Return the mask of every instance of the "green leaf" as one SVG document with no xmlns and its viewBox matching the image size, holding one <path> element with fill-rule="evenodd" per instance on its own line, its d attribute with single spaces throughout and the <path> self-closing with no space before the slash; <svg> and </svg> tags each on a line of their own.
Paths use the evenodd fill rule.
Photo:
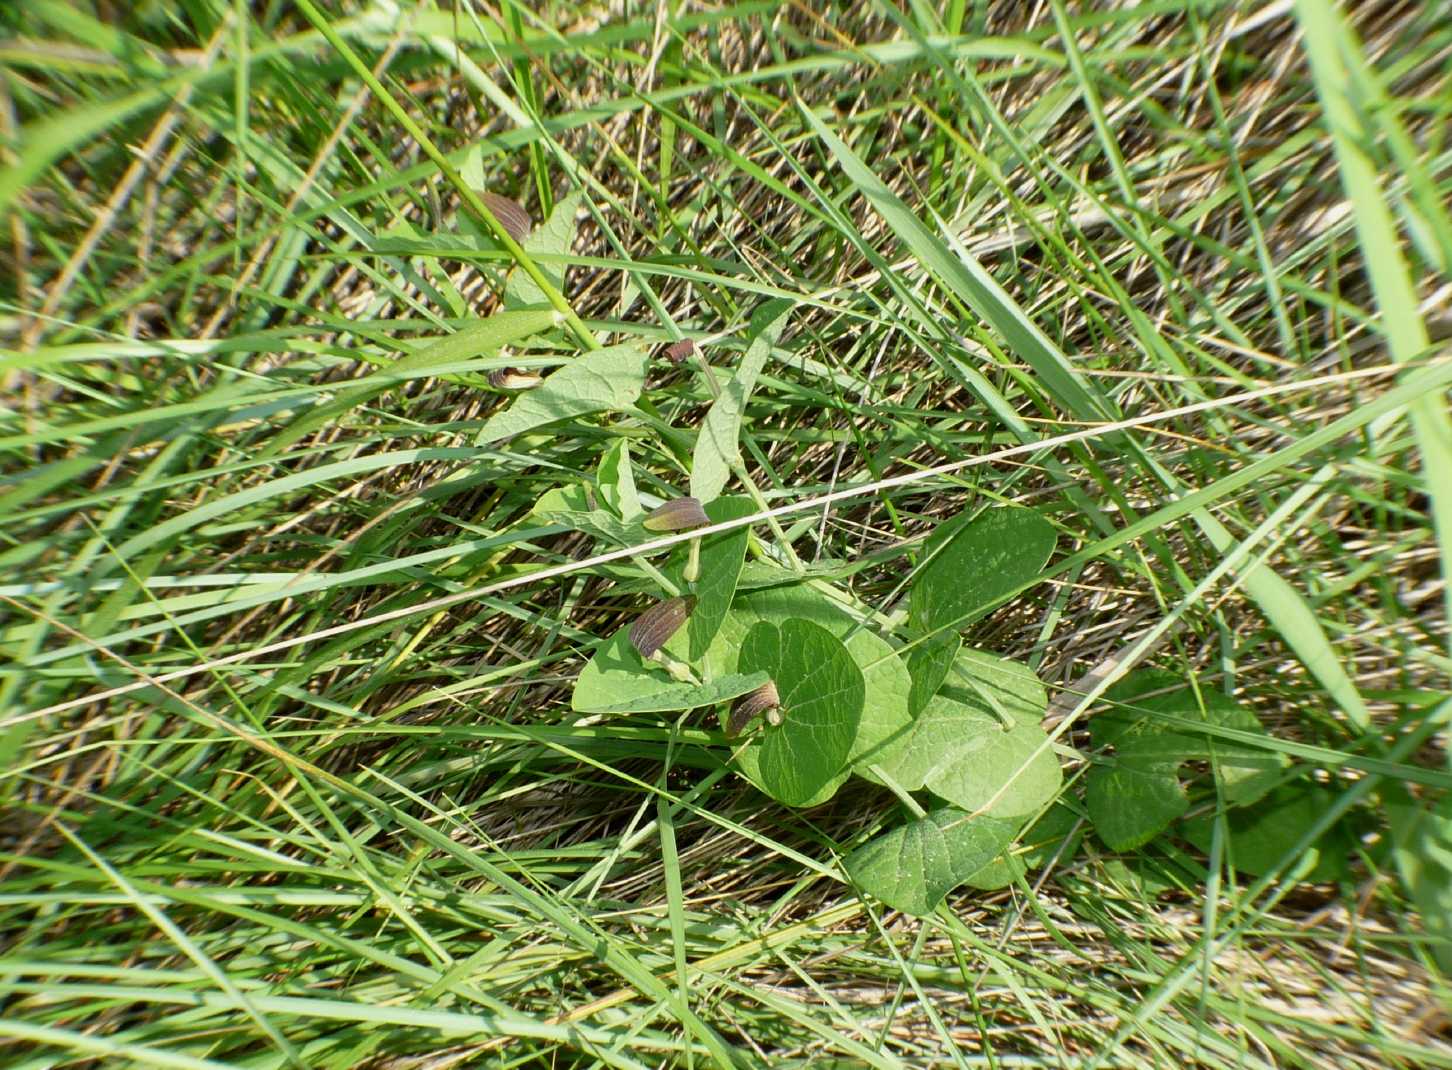
<svg viewBox="0 0 1452 1070">
<path fill-rule="evenodd" d="M 877 760 L 890 744 L 908 731 L 911 721 L 907 708 L 911 683 L 906 667 L 889 643 L 860 624 L 830 600 L 808 586 L 799 584 L 753 591 L 737 597 L 702 665 L 708 675 L 736 672 L 739 646 L 750 626 L 761 620 L 779 622 L 792 618 L 814 621 L 842 641 L 863 674 L 865 689 L 864 707 L 850 759 L 857 773 L 876 781 L 866 767 Z M 738 765 L 743 774 L 761 786 L 755 775 L 757 745 L 749 745 L 739 758 Z M 843 771 L 838 780 L 845 780 L 850 771 Z"/>
<path fill-rule="evenodd" d="M 993 890 L 1007 886 L 1030 870 L 1039 868 L 1054 859 L 1061 866 L 1073 856 L 1083 836 L 1083 826 L 1078 814 L 1062 803 L 1055 803 L 1029 829 L 1018 836 L 1012 848 L 1003 852 L 993 861 L 967 878 L 964 883 L 982 890 Z"/>
<path fill-rule="evenodd" d="M 637 400 L 644 386 L 648 364 L 648 352 L 639 343 L 627 343 L 582 353 L 545 378 L 541 385 L 519 396 L 508 409 L 490 418 L 476 440 L 476 445 L 484 445 L 568 418 L 605 410 L 619 410 Z"/>
<path fill-rule="evenodd" d="M 743 527 L 702 538 L 699 554 L 700 576 L 691 589 L 698 601 L 686 628 L 686 642 L 682 659 L 693 662 L 704 656 L 722 625 L 730 609 L 744 561 L 749 537 L 749 527 Z M 757 511 L 754 503 L 746 497 L 732 496 L 714 499 L 703 507 L 712 524 L 751 515 Z M 684 590 L 687 586 L 682 575 L 689 557 L 689 543 L 677 548 L 667 572 Z"/>
<path fill-rule="evenodd" d="M 1400 107 L 1394 107 L 1380 76 L 1366 58 L 1343 14 L 1329 0 L 1297 0 L 1296 7 L 1304 44 L 1357 231 L 1358 243 L 1390 353 L 1399 364 L 1420 361 L 1434 344 L 1422 314 L 1419 285 L 1402 252 L 1403 240 L 1394 216 L 1388 186 L 1367 146 L 1386 141 L 1401 161 L 1416 161 L 1415 143 L 1399 122 Z M 1408 405 L 1412 428 L 1419 452 L 1435 537 L 1439 546 L 1445 613 L 1452 618 L 1452 423 L 1445 397 L 1429 391 Z M 1438 228 L 1446 240 L 1449 225 L 1434 181 L 1422 166 L 1414 163 L 1400 179 L 1410 178 L 1414 198 L 1443 223 Z"/>
<path fill-rule="evenodd" d="M 1403 817 L 1409 824 L 1397 837 L 1398 865 L 1419 911 L 1435 957 L 1444 975 L 1452 975 L 1452 795 L 1443 795 L 1441 799 L 1414 809 L 1399 806 L 1391 812 L 1394 818 Z"/>
<path fill-rule="evenodd" d="M 1114 747 L 1114 758 L 1107 764 L 1093 766 L 1086 776 L 1086 804 L 1100 838 L 1114 850 L 1127 850 L 1142 845 L 1184 814 L 1190 804 L 1178 776 L 1180 764 L 1193 760 L 1210 760 L 1222 794 L 1233 805 L 1246 805 L 1260 798 L 1276 783 L 1287 760 L 1279 753 L 1171 726 L 1163 716 L 1263 734 L 1259 721 L 1232 699 L 1217 692 L 1201 691 L 1202 704 L 1178 676 L 1149 671 L 1136 673 L 1108 692 L 1108 698 L 1125 706 L 1101 713 L 1090 721 L 1091 737 L 1096 748 Z"/>
<path fill-rule="evenodd" d="M 1055 548 L 1056 536 L 1053 527 L 1034 510 L 1018 508 L 994 508 L 969 521 L 946 525 L 930 539 L 924 553 L 924 562 L 914 577 L 910 594 L 910 622 L 918 634 L 960 629 L 968 620 L 1039 574 Z"/>
<path fill-rule="evenodd" d="M 1109 769 L 1092 768 L 1086 776 L 1086 805 L 1101 840 L 1113 850 L 1130 850 L 1145 844 L 1188 810 L 1188 800 L 1175 775 L 1173 765 L 1142 767 L 1130 761 L 1121 761 Z"/>
<path fill-rule="evenodd" d="M 738 584 L 738 590 L 744 591 L 768 588 L 799 585 L 806 579 L 818 578 L 827 579 L 837 579 L 850 572 L 850 568 L 841 559 L 823 559 L 815 562 L 805 563 L 802 570 L 787 569 L 769 562 L 757 561 L 748 561 L 742 571 Z"/>
<path fill-rule="evenodd" d="M 1118 895 L 1152 901 L 1167 893 L 1195 896 L 1203 893 L 1204 873 L 1203 867 L 1193 866 L 1193 859 L 1185 852 L 1176 849 L 1173 853 L 1160 854 L 1150 851 L 1138 852 L 1120 857 L 1108 857 L 1096 862 L 1098 872 L 1103 874 Z"/>
<path fill-rule="evenodd" d="M 531 514 L 544 524 L 558 525 L 590 534 L 612 545 L 623 546 L 632 545 L 638 532 L 637 526 L 623 522 L 608 510 L 591 507 L 590 498 L 582 485 L 547 490 L 531 509 Z"/>
<path fill-rule="evenodd" d="M 971 648 L 963 648 L 958 653 L 942 688 L 946 696 L 991 709 L 1002 717 L 1037 723 L 1042 719 L 1048 706 L 1048 694 L 1042 682 L 1028 665 Z"/>
<path fill-rule="evenodd" d="M 708 411 L 697 439 L 693 454 L 690 493 L 703 502 L 709 502 L 721 493 L 729 480 L 732 468 L 739 462 L 739 440 L 740 426 L 748 399 L 785 325 L 793 304 L 786 300 L 774 300 L 762 305 L 752 316 L 749 331 L 750 342 L 737 370 Z"/>
<path fill-rule="evenodd" d="M 1007 846 L 1019 826 L 1016 822 L 992 816 L 972 816 L 953 808 L 941 808 L 871 840 L 850 855 L 844 865 L 849 876 L 861 889 L 897 909 L 916 916 L 927 916 L 937 908 L 949 891 L 995 860 Z"/>
<path fill-rule="evenodd" d="M 673 679 L 660 667 L 642 660 L 628 638 L 628 626 L 619 630 L 598 649 L 577 680 L 572 697 L 572 707 L 576 712 L 595 713 L 653 712 L 685 710 L 728 701 L 752 690 L 766 682 L 768 676 L 764 672 L 724 675 L 702 685 Z"/>
<path fill-rule="evenodd" d="M 883 757 L 879 767 L 908 792 L 925 788 L 963 810 L 976 811 L 992 805 L 987 812 L 1006 819 L 1034 813 L 1055 796 L 1063 780 L 1059 761 L 1037 721 L 1043 710 L 1031 717 L 1001 716 L 982 700 L 965 701 L 940 693 L 914 721 L 911 732 Z"/>
<path fill-rule="evenodd" d="M 823 627 L 806 620 L 790 619 L 781 623 L 759 622 L 749 630 L 740 648 L 739 665 L 742 672 L 763 673 L 775 683 L 781 702 L 781 723 L 763 728 L 759 762 L 760 783 L 771 796 L 788 805 L 801 806 L 814 798 L 847 764 L 862 713 L 865 688 L 862 674 L 842 643 Z"/>
<path fill-rule="evenodd" d="M 1334 801 L 1333 795 L 1319 786 L 1304 781 L 1276 788 L 1253 806 L 1228 810 L 1225 816 L 1228 831 L 1227 860 L 1237 871 L 1254 876 L 1264 875 L 1284 862 L 1289 851 Z M 1313 883 L 1346 879 L 1350 872 L 1347 856 L 1351 848 L 1350 837 L 1341 825 L 1333 825 L 1309 851 L 1316 861 L 1304 879 Z M 1204 853 L 1209 853 L 1213 837 L 1215 814 L 1184 821 L 1181 828 L 1184 838 Z"/>
<path fill-rule="evenodd" d="M 564 292 L 564 258 L 570 254 L 576 233 L 576 216 L 583 199 L 583 191 L 576 190 L 558 202 L 546 221 L 532 231 L 522 244 L 557 291 Z M 503 303 L 505 308 L 545 307 L 549 304 L 547 296 L 526 272 L 516 269 L 506 282 Z"/>
<path fill-rule="evenodd" d="M 909 703 L 909 713 L 915 717 L 924 709 L 945 681 L 961 647 L 960 636 L 945 631 L 934 638 L 922 640 L 907 653 L 906 664 L 912 681 Z"/>
<path fill-rule="evenodd" d="M 633 520 L 643 512 L 634 480 L 628 440 L 621 437 L 603 455 L 597 474 L 597 491 L 601 500 L 618 516 L 625 521 Z"/>
</svg>

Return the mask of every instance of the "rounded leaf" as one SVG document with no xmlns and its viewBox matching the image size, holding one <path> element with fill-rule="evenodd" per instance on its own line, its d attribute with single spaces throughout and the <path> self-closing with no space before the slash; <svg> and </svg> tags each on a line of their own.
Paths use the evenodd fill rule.
<svg viewBox="0 0 1452 1070">
<path fill-rule="evenodd" d="M 794 617 L 815 622 L 843 642 L 850 656 L 862 671 L 865 687 L 864 706 L 850 758 L 852 770 L 845 770 L 837 777 L 839 783 L 853 771 L 870 780 L 875 779 L 868 768 L 911 728 L 908 706 L 910 680 L 907 668 L 890 643 L 860 624 L 837 605 L 807 585 L 798 584 L 753 591 L 736 598 L 701 663 L 708 678 L 738 671 L 739 650 L 746 634 L 758 621 L 781 622 Z M 738 757 L 738 769 L 761 788 L 758 764 L 759 746 L 752 742 Z M 830 798 L 830 789 L 810 804 Z M 671 644 L 672 651 L 681 646 L 679 639 Z"/>
<path fill-rule="evenodd" d="M 801 806 L 813 800 L 847 765 L 862 714 L 865 691 L 863 675 L 842 643 L 823 627 L 802 619 L 789 619 L 779 624 L 761 621 L 748 632 L 741 647 L 737 670 L 742 673 L 765 672 L 776 685 L 780 700 L 781 723 L 765 728 L 758 760 L 761 787 L 786 805 Z"/>
<path fill-rule="evenodd" d="M 974 816 L 953 808 L 942 808 L 875 838 L 852 853 L 844 863 L 848 874 L 862 889 L 890 906 L 916 916 L 932 914 L 949 891 L 1000 857 L 1018 829 L 1018 822 L 984 815 Z"/>
<path fill-rule="evenodd" d="M 1055 529 L 1034 510 L 1023 508 L 994 508 L 965 523 L 956 522 L 942 526 L 930 540 L 910 591 L 910 620 L 920 635 L 942 630 L 957 631 L 990 606 L 1040 574 L 1056 543 Z"/>
</svg>

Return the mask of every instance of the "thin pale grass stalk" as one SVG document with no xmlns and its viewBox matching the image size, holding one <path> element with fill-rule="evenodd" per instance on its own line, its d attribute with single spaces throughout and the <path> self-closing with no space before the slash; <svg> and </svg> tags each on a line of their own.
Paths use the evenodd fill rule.
<svg viewBox="0 0 1452 1070">
<path fill-rule="evenodd" d="M 53 281 L 40 307 L 21 334 L 22 349 L 32 347 L 58 310 L 62 301 L 103 238 L 116 223 L 121 211 L 182 118 L 197 87 L 189 83 L 182 86 L 155 126 L 144 144 L 137 149 L 137 155 Z M 224 11 L 212 38 L 203 53 L 203 64 L 210 64 L 220 52 L 231 30 L 234 12 L 229 9 Z M 0 383 L 1 389 L 9 383 Z"/>
</svg>

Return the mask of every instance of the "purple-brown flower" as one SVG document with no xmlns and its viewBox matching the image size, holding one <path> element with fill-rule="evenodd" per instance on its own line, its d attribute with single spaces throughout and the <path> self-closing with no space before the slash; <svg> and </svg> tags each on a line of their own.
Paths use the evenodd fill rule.
<svg viewBox="0 0 1452 1070">
<path fill-rule="evenodd" d="M 501 390 L 527 390 L 539 385 L 543 381 L 540 376 L 527 370 L 515 368 L 500 368 L 489 371 L 487 378 L 491 386 Z"/>
<path fill-rule="evenodd" d="M 687 496 L 669 501 L 648 513 L 642 521 L 643 527 L 650 531 L 661 532 L 681 532 L 708 525 L 710 521 L 699 499 Z"/>
<path fill-rule="evenodd" d="M 726 727 L 726 735 L 731 736 L 737 735 L 758 715 L 767 714 L 770 721 L 770 712 L 776 710 L 780 707 L 779 694 L 773 681 L 768 681 L 741 698 L 729 715 Z"/>
<path fill-rule="evenodd" d="M 480 191 L 479 196 L 484 204 L 499 222 L 507 233 L 518 243 L 523 243 L 532 229 L 532 221 L 526 209 L 511 199 L 489 191 Z"/>
<path fill-rule="evenodd" d="M 695 351 L 696 345 L 693 339 L 684 339 L 671 343 L 663 349 L 662 355 L 673 364 L 680 364 Z"/>
<path fill-rule="evenodd" d="M 684 625 L 695 605 L 695 598 L 691 596 L 681 596 L 662 601 L 645 610 L 631 626 L 628 634 L 630 641 L 642 658 L 649 659 Z"/>
</svg>

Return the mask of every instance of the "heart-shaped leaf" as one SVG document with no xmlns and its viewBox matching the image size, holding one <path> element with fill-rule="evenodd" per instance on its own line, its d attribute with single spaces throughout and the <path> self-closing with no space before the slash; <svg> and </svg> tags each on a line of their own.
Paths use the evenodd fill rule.
<svg viewBox="0 0 1452 1070">
<path fill-rule="evenodd" d="M 963 883 L 982 890 L 994 890 L 1006 886 L 1028 871 L 1054 860 L 1061 866 L 1073 856 L 1083 836 L 1083 825 L 1078 814 L 1062 803 L 1055 803 L 1029 828 L 1018 835 L 1012 846 L 983 868 L 970 875 Z"/>
<path fill-rule="evenodd" d="M 878 766 L 908 791 L 925 788 L 968 812 L 983 809 L 996 816 L 1010 818 L 1034 813 L 1055 796 L 1062 782 L 1060 764 L 1037 722 L 1011 717 L 1006 721 L 983 705 L 962 701 L 939 694 L 917 718 L 909 735 L 883 757 Z"/>
<path fill-rule="evenodd" d="M 508 409 L 491 417 L 477 436 L 476 444 L 482 446 L 565 419 L 601 411 L 621 409 L 635 402 L 643 389 L 649 360 L 646 348 L 638 343 L 626 343 L 582 353 L 548 375 L 540 386 L 518 396 Z"/>
<path fill-rule="evenodd" d="M 1089 724 L 1095 747 L 1115 749 L 1111 759 L 1090 769 L 1086 777 L 1086 805 L 1100 837 L 1113 850 L 1129 850 L 1148 841 L 1187 811 L 1190 802 L 1179 780 L 1179 768 L 1185 761 L 1209 760 L 1224 798 L 1233 805 L 1246 805 L 1262 797 L 1278 780 L 1287 759 L 1277 752 L 1244 743 L 1225 740 L 1168 723 L 1165 717 L 1264 735 L 1264 731 L 1256 717 L 1227 696 L 1207 689 L 1192 690 L 1179 678 L 1162 672 L 1137 672 L 1109 692 L 1108 697 L 1121 705 L 1094 717 Z"/>
<path fill-rule="evenodd" d="M 1334 795 L 1318 785 L 1303 781 L 1276 788 L 1251 807 L 1231 809 L 1226 815 L 1228 838 L 1226 859 L 1237 871 L 1254 876 L 1264 875 L 1284 860 L 1286 854 L 1333 803 Z M 1316 860 L 1304 880 L 1315 882 L 1337 881 L 1350 876 L 1347 858 L 1352 846 L 1350 837 L 1342 825 L 1333 825 L 1309 851 Z M 1213 836 L 1214 814 L 1183 822 L 1181 832 L 1191 844 L 1208 854 Z"/>
<path fill-rule="evenodd" d="M 927 635 L 943 630 L 957 631 L 992 604 L 1039 575 L 1053 551 L 1056 540 L 1054 528 L 1035 511 L 1022 508 L 994 508 L 969 521 L 958 521 L 942 526 L 929 541 L 920 567 L 913 580 L 910 595 L 910 623 L 916 634 Z"/>
<path fill-rule="evenodd" d="M 780 702 L 780 723 L 764 728 L 758 761 L 760 783 L 771 796 L 788 805 L 803 806 L 846 767 L 862 712 L 865 687 L 862 674 L 842 643 L 821 626 L 802 619 L 789 619 L 781 623 L 759 622 L 745 635 L 737 665 L 743 673 L 763 673 L 776 684 Z"/>
<path fill-rule="evenodd" d="M 845 862 L 846 871 L 857 886 L 892 907 L 916 916 L 930 915 L 950 891 L 999 857 L 1019 827 L 1015 821 L 984 815 L 974 816 L 950 807 L 934 810 L 921 819 L 907 823 L 873 839 L 852 853 Z"/>
<path fill-rule="evenodd" d="M 1028 665 L 964 646 L 957 654 L 941 691 L 947 696 L 988 708 L 1002 717 L 1036 723 L 1042 720 L 1048 706 L 1048 694 L 1042 682 Z"/>
<path fill-rule="evenodd" d="M 728 701 L 753 690 L 767 681 L 766 673 L 726 674 L 701 684 L 679 681 L 655 665 L 642 660 L 632 644 L 626 626 L 599 647 L 579 676 L 572 695 L 572 708 L 578 712 L 597 713 L 658 712 L 684 710 Z"/>
<path fill-rule="evenodd" d="M 907 703 L 911 684 L 907 669 L 891 645 L 814 589 L 799 584 L 752 591 L 736 598 L 704 660 L 703 671 L 708 677 L 736 672 L 739 645 L 750 627 L 759 621 L 779 622 L 793 618 L 813 621 L 841 640 L 863 674 L 865 692 L 863 711 L 849 760 L 860 775 L 874 780 L 867 768 L 896 740 L 906 734 L 911 723 Z M 756 744 L 750 745 L 737 759 L 740 771 L 760 786 L 756 773 Z M 838 777 L 838 783 L 849 775 L 846 769 Z M 829 794 L 813 801 L 824 801 Z"/>
</svg>

